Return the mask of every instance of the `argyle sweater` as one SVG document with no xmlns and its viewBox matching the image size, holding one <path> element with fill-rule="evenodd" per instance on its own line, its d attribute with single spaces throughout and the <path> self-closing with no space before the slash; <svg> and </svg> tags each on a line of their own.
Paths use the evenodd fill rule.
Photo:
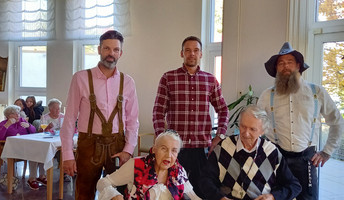
<svg viewBox="0 0 344 200">
<path fill-rule="evenodd" d="M 292 174 L 277 147 L 272 143 L 261 138 L 261 141 L 257 149 L 258 151 L 256 158 L 254 159 L 256 152 L 248 153 L 243 150 L 238 151 L 236 146 L 239 136 L 230 136 L 218 144 L 210 156 L 202 177 L 200 186 L 204 192 L 207 199 L 220 199 L 224 196 L 235 199 L 254 199 L 263 194 L 267 194 L 271 193 L 275 199 L 284 199 L 282 200 L 293 199 L 302 190 L 296 178 Z"/>
</svg>

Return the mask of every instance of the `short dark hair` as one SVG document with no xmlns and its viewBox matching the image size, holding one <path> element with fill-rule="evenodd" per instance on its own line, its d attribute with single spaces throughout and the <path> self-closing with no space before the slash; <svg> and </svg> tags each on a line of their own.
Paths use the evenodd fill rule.
<svg viewBox="0 0 344 200">
<path fill-rule="evenodd" d="M 102 45 L 102 41 L 104 40 L 111 39 L 116 39 L 120 41 L 120 42 L 122 46 L 124 39 L 121 33 L 117 31 L 113 30 L 110 30 L 106 32 L 100 36 L 100 45 Z"/>
<path fill-rule="evenodd" d="M 183 42 L 182 43 L 182 49 L 183 51 L 184 44 L 188 41 L 196 41 L 200 44 L 201 48 L 202 51 L 202 43 L 200 39 L 198 37 L 194 36 L 190 36 L 186 38 L 185 38 Z"/>
</svg>

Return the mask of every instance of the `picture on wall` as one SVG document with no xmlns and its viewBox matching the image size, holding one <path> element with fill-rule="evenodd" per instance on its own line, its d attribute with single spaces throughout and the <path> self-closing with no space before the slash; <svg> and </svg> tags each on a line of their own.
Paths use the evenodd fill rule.
<svg viewBox="0 0 344 200">
<path fill-rule="evenodd" d="M 5 89 L 6 76 L 7 72 L 8 57 L 6 58 L 4 58 L 0 57 L 0 92 L 3 92 Z"/>
</svg>

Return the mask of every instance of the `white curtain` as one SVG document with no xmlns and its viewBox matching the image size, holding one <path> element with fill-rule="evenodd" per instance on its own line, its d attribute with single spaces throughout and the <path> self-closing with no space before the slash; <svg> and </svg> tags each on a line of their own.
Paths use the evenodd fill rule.
<svg viewBox="0 0 344 200">
<path fill-rule="evenodd" d="M 13 40 L 11 41 L 40 40 L 49 40 L 55 38 L 55 0 L 0 0 L 0 40 L 6 41 Z"/>
<path fill-rule="evenodd" d="M 120 32 L 124 35 L 129 35 L 131 30 L 130 25 L 130 4 L 129 0 L 66 0 L 66 39 L 98 39 L 101 34 L 108 30 L 112 29 L 116 30 Z"/>
</svg>

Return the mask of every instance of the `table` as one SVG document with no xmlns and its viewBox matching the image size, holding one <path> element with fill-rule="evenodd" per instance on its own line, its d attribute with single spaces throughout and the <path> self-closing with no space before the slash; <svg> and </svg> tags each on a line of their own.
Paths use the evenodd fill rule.
<svg viewBox="0 0 344 200">
<path fill-rule="evenodd" d="M 60 136 L 51 136 L 47 134 L 43 133 L 37 133 L 33 134 L 23 135 L 17 136 L 7 137 L 3 151 L 1 157 L 3 160 L 7 160 L 8 166 L 8 177 L 7 181 L 8 185 L 8 193 L 12 193 L 13 170 L 14 166 L 14 159 L 20 159 L 33 161 L 41 163 L 44 163 L 44 168 L 47 172 L 47 199 L 50 200 L 52 199 L 52 192 L 53 170 L 53 159 L 57 151 L 61 146 Z M 59 198 L 59 199 L 63 199 L 63 171 L 62 164 L 61 162 L 60 171 Z M 77 142 L 77 136 L 73 136 L 74 146 Z"/>
</svg>

